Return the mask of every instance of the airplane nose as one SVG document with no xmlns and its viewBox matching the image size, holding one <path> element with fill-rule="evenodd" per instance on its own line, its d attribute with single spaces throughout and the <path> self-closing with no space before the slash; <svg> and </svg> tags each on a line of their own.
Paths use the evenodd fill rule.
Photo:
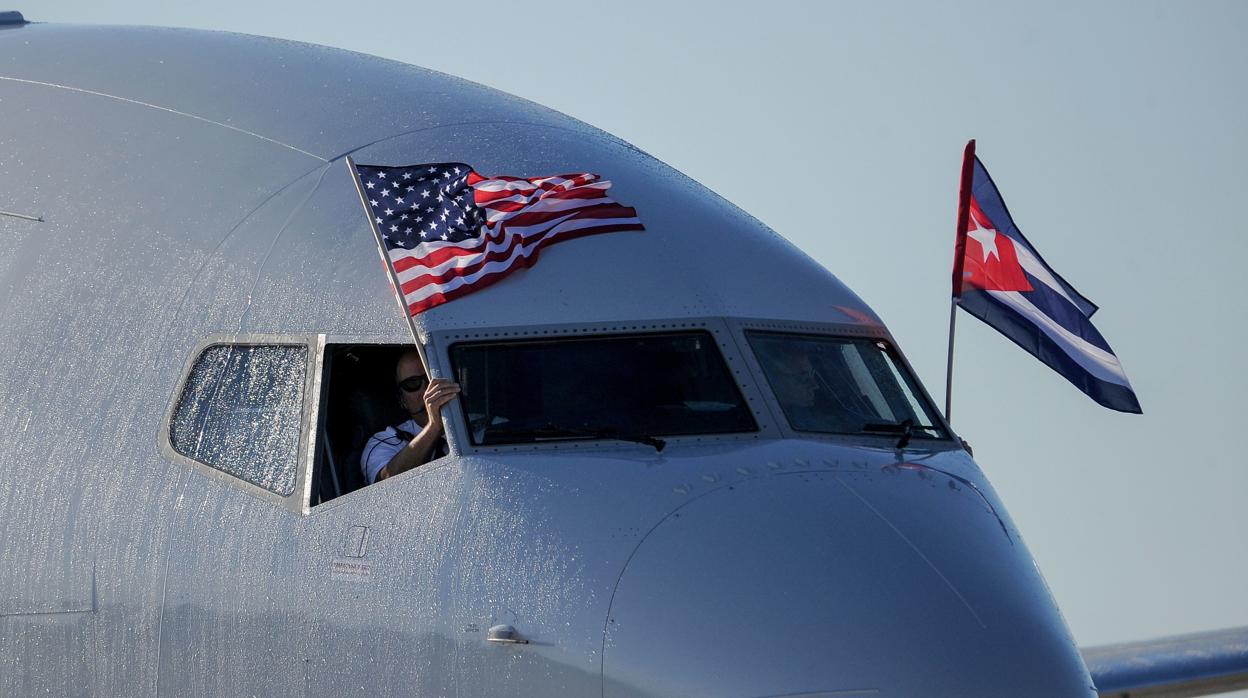
<svg viewBox="0 0 1248 698">
<path fill-rule="evenodd" d="M 759 478 L 710 492 L 669 514 L 641 543 L 621 575 L 610 607 L 603 658 L 604 696 L 946 696 L 1095 697 L 1086 669 L 1028 552 L 982 490 L 946 477 L 894 471 L 816 472 Z"/>
</svg>

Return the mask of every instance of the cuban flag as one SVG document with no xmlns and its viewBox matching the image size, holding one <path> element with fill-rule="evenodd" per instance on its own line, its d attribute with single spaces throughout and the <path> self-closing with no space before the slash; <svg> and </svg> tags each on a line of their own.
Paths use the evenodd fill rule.
<svg viewBox="0 0 1248 698">
<path fill-rule="evenodd" d="M 974 153 L 974 140 L 967 146 L 953 280 L 953 300 L 966 311 L 987 323 L 1045 363 L 1103 406 L 1124 412 L 1141 413 L 1141 408 L 1120 363 L 1110 346 L 1089 320 L 1098 307 L 1072 287 L 1045 262 L 1014 223 L 992 179 Z"/>
</svg>

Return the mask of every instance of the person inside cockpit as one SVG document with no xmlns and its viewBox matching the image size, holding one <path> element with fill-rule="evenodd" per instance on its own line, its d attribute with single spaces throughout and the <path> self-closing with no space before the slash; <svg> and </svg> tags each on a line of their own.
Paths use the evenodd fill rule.
<svg viewBox="0 0 1248 698">
<path fill-rule="evenodd" d="M 769 377 L 774 391 L 793 428 L 800 431 L 835 432 L 857 429 L 857 425 L 852 425 L 847 411 L 837 398 L 827 380 L 821 375 L 808 346 L 793 343 L 779 344 L 767 359 Z"/>
<path fill-rule="evenodd" d="M 410 418 L 400 425 L 388 427 L 372 436 L 365 445 L 360 462 L 366 481 L 370 484 L 412 469 L 447 454 L 441 408 L 459 395 L 460 387 L 455 381 L 448 379 L 428 379 L 418 353 L 414 350 L 408 350 L 399 357 L 395 370 L 395 382 L 400 403 Z"/>
</svg>

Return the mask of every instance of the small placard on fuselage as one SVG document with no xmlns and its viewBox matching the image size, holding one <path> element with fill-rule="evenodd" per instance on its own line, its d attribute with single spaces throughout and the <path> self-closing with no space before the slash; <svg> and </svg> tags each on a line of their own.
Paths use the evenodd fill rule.
<svg viewBox="0 0 1248 698">
<path fill-rule="evenodd" d="M 358 582 L 368 582 L 371 578 L 371 567 L 368 562 L 363 562 L 357 559 L 344 559 L 340 558 L 332 561 L 331 566 L 331 575 L 334 579 Z"/>
</svg>

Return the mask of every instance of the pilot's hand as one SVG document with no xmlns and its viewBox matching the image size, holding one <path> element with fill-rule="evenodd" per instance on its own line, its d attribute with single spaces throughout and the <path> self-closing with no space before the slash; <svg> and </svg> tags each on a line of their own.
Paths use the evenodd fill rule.
<svg viewBox="0 0 1248 698">
<path fill-rule="evenodd" d="M 454 380 L 443 378 L 437 378 L 431 380 L 424 393 L 423 400 L 429 419 L 430 424 L 441 420 L 434 420 L 439 414 L 439 410 L 457 396 L 460 392 L 460 387 Z"/>
</svg>

